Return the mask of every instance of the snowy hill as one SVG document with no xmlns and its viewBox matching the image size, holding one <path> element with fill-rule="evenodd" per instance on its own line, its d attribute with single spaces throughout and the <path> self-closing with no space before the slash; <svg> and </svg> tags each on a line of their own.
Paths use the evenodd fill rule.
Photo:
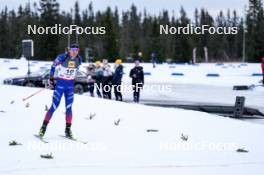
<svg viewBox="0 0 264 175">
<path fill-rule="evenodd" d="M 58 136 L 64 134 L 65 123 L 64 106 L 63 97 L 59 109 L 55 112 L 44 138 L 50 143 L 43 143 L 33 135 L 39 132 L 45 112 L 45 108 L 51 104 L 52 90 L 45 90 L 26 101 L 21 100 L 40 89 L 34 88 L 0 85 L 0 139 L 0 174 L 28 175 L 32 174 L 61 174 L 65 175 L 76 174 L 149 174 L 154 175 L 159 174 L 201 174 L 205 175 L 218 174 L 262 174 L 264 166 L 264 139 L 262 139 L 264 131 L 264 125 L 216 116 L 205 113 L 178 109 L 170 109 L 118 102 L 89 97 L 85 95 L 75 95 L 73 110 L 73 133 L 77 139 L 89 142 L 84 144 L 66 139 Z M 18 61 L 2 62 L 0 66 L 0 79 L 12 76 L 23 75 L 22 72 L 26 71 L 26 62 Z M 258 65 L 251 65 L 243 69 L 247 75 L 254 72 Z M 216 70 L 213 65 L 202 65 L 198 70 L 206 73 L 208 69 Z M 163 82 L 159 74 L 147 78 L 147 81 Z M 167 74 L 171 71 L 166 64 L 158 68 L 164 70 L 162 74 Z M 42 159 L 39 155 L 43 155 L 53 153 L 54 159 Z M 22 144 L 17 146 L 9 146 L 8 144 L 12 139 Z M 249 81 L 256 83 L 259 78 L 246 76 Z M 179 83 L 171 78 L 162 79 L 168 83 Z M 156 74 L 149 63 L 145 70 Z M 258 90 L 255 99 L 261 101 L 261 90 Z M 36 63 L 35 69 L 50 63 Z M 202 80 L 193 79 L 196 84 L 204 84 Z M 9 67 L 19 66 L 19 70 L 10 70 Z M 249 152 L 237 152 L 238 148 Z M 237 71 L 230 71 L 227 77 Z M 189 81 L 187 76 L 184 85 Z M 235 83 L 242 81 L 238 78 Z M 222 84 L 226 81 L 223 77 Z M 257 102 L 251 101 L 253 105 Z"/>
<path fill-rule="evenodd" d="M 174 109 L 165 109 L 132 104 L 122 103 L 75 95 L 73 130 L 76 137 L 89 142 L 86 145 L 64 139 L 58 136 L 64 132 L 64 108 L 62 104 L 55 114 L 47 131 L 46 138 L 50 143 L 44 144 L 32 135 L 38 133 L 45 111 L 45 105 L 50 105 L 52 91 L 46 90 L 26 102 L 22 102 L 22 98 L 38 89 L 16 87 L 0 86 L 1 106 L 0 121 L 1 134 L 0 149 L 1 155 L 0 174 L 70 174 L 74 173 L 83 174 L 88 172 L 94 174 L 165 174 L 174 174 L 178 171 L 182 174 L 235 174 L 261 174 L 264 167 L 264 160 L 263 153 L 264 141 L 262 137 L 264 130 L 263 125 L 253 124 L 231 119 L 218 117 L 204 113 Z M 40 158 L 41 154 L 52 153 L 55 158 L 51 160 L 44 160 Z M 15 140 L 24 145 L 18 146 L 8 146 L 8 141 Z M 235 151 L 239 148 L 243 148 L 249 151 L 248 153 L 240 153 Z M 181 134 L 188 135 L 188 141 L 181 140 Z M 90 113 L 97 114 L 90 120 Z M 150 129 L 159 131 L 157 132 L 146 132 Z M 119 125 L 113 124 L 120 119 Z M 29 102 L 29 107 L 24 106 Z M 10 104 L 11 100 L 16 102 Z"/>
</svg>

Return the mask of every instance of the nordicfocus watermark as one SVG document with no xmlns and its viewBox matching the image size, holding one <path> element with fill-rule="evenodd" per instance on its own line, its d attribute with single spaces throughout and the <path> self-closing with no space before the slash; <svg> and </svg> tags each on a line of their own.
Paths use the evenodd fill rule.
<svg viewBox="0 0 264 175">
<path fill-rule="evenodd" d="M 173 92 L 173 88 L 172 85 L 168 84 L 146 84 L 142 89 L 142 83 L 138 83 L 135 85 L 127 84 L 115 85 L 111 85 L 95 84 L 95 88 L 98 89 L 103 90 L 103 92 L 111 92 L 114 87 L 117 87 L 117 91 L 122 93 L 125 92 L 130 93 L 134 91 L 134 89 L 143 90 L 144 92 L 151 93 L 169 93 Z"/>
<path fill-rule="evenodd" d="M 201 141 L 199 142 L 160 142 L 159 147 L 160 150 L 163 151 L 167 152 L 182 151 L 213 151 L 211 152 L 219 151 L 217 152 L 226 151 L 233 151 L 237 149 L 239 147 L 237 143 L 233 142 L 215 142 L 205 141 Z"/>
<path fill-rule="evenodd" d="M 43 26 L 32 25 L 28 25 L 27 28 L 27 33 L 28 35 L 32 34 L 37 35 L 35 34 L 41 35 L 45 35 L 43 34 L 49 35 L 47 34 L 58 35 L 64 34 L 66 35 L 71 34 L 75 34 L 82 35 L 80 34 L 95 35 L 102 35 L 106 34 L 106 27 L 93 27 L 89 26 L 85 27 L 81 27 L 77 25 L 62 26 L 61 24 L 55 24 L 54 26 L 42 27 Z"/>
<path fill-rule="evenodd" d="M 27 149 L 33 151 L 67 151 L 65 152 L 74 151 L 78 151 L 97 152 L 103 152 L 108 150 L 107 146 L 103 143 L 97 142 L 99 143 L 89 143 L 85 144 L 81 143 L 76 143 L 65 141 L 55 141 L 51 143 L 46 144 L 46 143 L 35 142 L 33 141 L 28 141 L 27 144 Z"/>
<path fill-rule="evenodd" d="M 195 26 L 192 24 L 188 24 L 187 26 L 183 27 L 177 27 L 166 25 L 160 25 L 160 35 L 179 35 L 181 34 L 190 35 L 194 34 L 199 35 L 209 34 L 228 35 L 234 35 L 238 34 L 238 27 L 213 27 L 209 25 Z"/>
</svg>

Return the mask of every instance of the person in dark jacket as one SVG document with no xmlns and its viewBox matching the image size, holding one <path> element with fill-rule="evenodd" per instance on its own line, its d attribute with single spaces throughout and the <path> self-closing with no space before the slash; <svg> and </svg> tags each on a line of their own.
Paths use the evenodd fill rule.
<svg viewBox="0 0 264 175">
<path fill-rule="evenodd" d="M 132 69 L 131 70 L 129 75 L 132 79 L 132 82 L 133 92 L 134 90 L 133 94 L 134 102 L 137 103 L 139 102 L 140 94 L 140 89 L 142 89 L 144 84 L 144 73 L 143 68 L 140 64 L 139 60 L 136 60 L 135 63 L 135 67 Z"/>
<path fill-rule="evenodd" d="M 121 86 L 123 74 L 123 68 L 122 61 L 121 59 L 117 59 L 115 62 L 115 70 L 113 74 L 113 87 L 116 101 L 122 101 L 123 99 L 122 100 Z"/>
<path fill-rule="evenodd" d="M 103 70 L 101 65 L 101 61 L 96 61 L 95 66 L 95 78 L 96 92 L 98 97 L 101 98 L 102 98 L 102 84 L 103 74 Z"/>
<path fill-rule="evenodd" d="M 156 55 L 153 51 L 151 54 L 151 61 L 154 69 L 156 67 L 157 59 Z"/>
<path fill-rule="evenodd" d="M 262 57 L 261 62 L 262 74 L 263 76 L 262 83 L 264 86 L 264 57 Z"/>
</svg>

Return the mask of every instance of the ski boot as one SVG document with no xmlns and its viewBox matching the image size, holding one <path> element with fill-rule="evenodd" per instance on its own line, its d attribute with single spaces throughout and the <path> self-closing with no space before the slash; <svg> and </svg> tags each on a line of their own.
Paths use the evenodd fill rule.
<svg viewBox="0 0 264 175">
<path fill-rule="evenodd" d="M 48 123 L 44 121 L 41 128 L 40 127 L 39 136 L 40 137 L 42 138 L 45 134 Z"/>
<path fill-rule="evenodd" d="M 71 130 L 71 124 L 66 124 L 65 134 L 65 138 L 66 137 L 70 139 L 73 139 L 74 138 Z"/>
</svg>

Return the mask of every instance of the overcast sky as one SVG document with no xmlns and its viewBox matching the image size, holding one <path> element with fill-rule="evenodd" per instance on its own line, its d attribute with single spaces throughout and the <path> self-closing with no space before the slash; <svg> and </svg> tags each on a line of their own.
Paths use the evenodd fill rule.
<svg viewBox="0 0 264 175">
<path fill-rule="evenodd" d="M 247 4 L 248 0 L 78 0 L 80 5 L 81 9 L 88 7 L 89 2 L 93 2 L 94 8 L 96 10 L 104 10 L 108 6 L 114 7 L 116 6 L 121 10 L 128 10 L 133 2 L 139 9 L 141 12 L 145 8 L 149 13 L 158 15 L 161 10 L 165 9 L 171 12 L 175 11 L 176 16 L 177 15 L 181 6 L 183 6 L 187 12 L 189 17 L 193 16 L 194 10 L 196 8 L 206 8 L 214 17 L 220 10 L 227 11 L 227 9 L 233 10 L 237 10 L 238 14 L 242 16 L 244 7 Z M 27 1 L 33 3 L 34 1 L 38 2 L 38 0 L 0 0 L 0 9 L 6 6 L 10 9 L 16 9 L 20 4 L 24 5 Z M 60 10 L 64 10 L 68 11 L 73 7 L 75 0 L 57 0 L 60 4 Z"/>
</svg>

